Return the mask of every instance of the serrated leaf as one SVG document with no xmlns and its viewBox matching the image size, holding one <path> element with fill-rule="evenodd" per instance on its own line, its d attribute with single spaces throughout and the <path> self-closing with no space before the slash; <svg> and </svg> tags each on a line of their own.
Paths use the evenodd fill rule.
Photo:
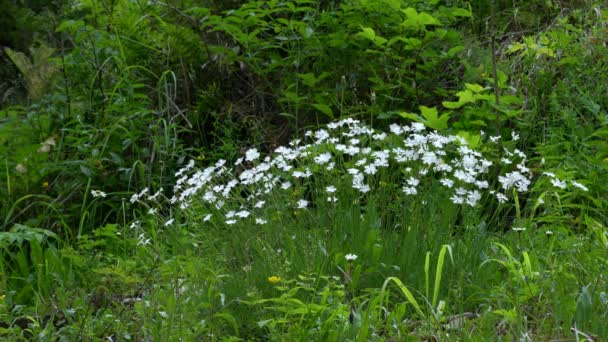
<svg viewBox="0 0 608 342">
<path fill-rule="evenodd" d="M 439 116 L 436 108 L 434 107 L 430 108 L 425 106 L 420 106 L 421 116 L 413 113 L 403 112 L 399 114 L 400 116 L 422 123 L 426 126 L 433 129 L 438 130 L 446 129 L 448 127 L 447 123 L 450 118 L 450 113 L 444 113 L 443 115 Z"/>
<path fill-rule="evenodd" d="M 461 91 L 456 94 L 459 98 L 458 102 L 454 102 L 446 101 L 442 102 L 442 105 L 447 108 L 451 109 L 455 109 L 460 108 L 465 105 L 465 104 L 474 102 L 477 100 L 474 95 L 471 91 L 467 89 L 468 90 Z"/>
<path fill-rule="evenodd" d="M 428 120 L 433 120 L 437 119 L 438 115 L 438 112 L 436 108 L 434 107 L 430 108 L 425 106 L 419 106 L 419 108 L 423 117 Z"/>
</svg>

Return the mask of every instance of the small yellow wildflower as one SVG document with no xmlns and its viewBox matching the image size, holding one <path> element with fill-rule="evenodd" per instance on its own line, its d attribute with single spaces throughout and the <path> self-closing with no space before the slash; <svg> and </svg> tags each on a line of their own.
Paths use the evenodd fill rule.
<svg viewBox="0 0 608 342">
<path fill-rule="evenodd" d="M 275 275 L 268 277 L 268 281 L 272 284 L 275 284 L 281 281 L 281 278 L 278 276 L 273 276 Z"/>
<path fill-rule="evenodd" d="M 44 181 L 46 182 L 43 182 L 42 187 L 46 189 L 46 187 L 47 189 L 49 185 L 48 181 Z"/>
</svg>

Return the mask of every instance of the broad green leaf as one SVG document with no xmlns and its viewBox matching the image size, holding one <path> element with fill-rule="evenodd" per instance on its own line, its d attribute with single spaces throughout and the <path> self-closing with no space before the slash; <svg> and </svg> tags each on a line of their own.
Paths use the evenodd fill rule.
<svg viewBox="0 0 608 342">
<path fill-rule="evenodd" d="M 67 31 L 73 34 L 79 29 L 85 26 L 85 22 L 82 20 L 65 20 L 57 27 L 56 32 L 58 32 Z"/>
<path fill-rule="evenodd" d="M 409 38 L 407 39 L 406 40 L 407 45 L 408 44 L 411 49 L 419 49 L 422 45 L 422 40 L 415 38 Z"/>
<path fill-rule="evenodd" d="M 479 93 L 487 89 L 478 84 L 473 84 L 465 83 L 465 87 L 469 90 L 475 93 Z"/>
<path fill-rule="evenodd" d="M 409 7 L 401 11 L 408 17 L 401 25 L 405 27 L 414 29 L 418 30 L 422 29 L 426 29 L 426 26 L 442 26 L 441 22 L 435 18 L 431 15 L 425 12 L 417 12 L 413 7 Z"/>
<path fill-rule="evenodd" d="M 397 42 L 406 42 L 406 39 L 402 37 L 398 36 L 391 38 L 386 45 L 390 47 L 391 46 Z"/>
<path fill-rule="evenodd" d="M 447 123 L 450 118 L 450 113 L 443 113 L 443 115 L 439 116 L 436 107 L 431 108 L 424 106 L 420 106 L 421 115 L 411 113 L 403 112 L 399 114 L 403 117 L 411 119 L 418 122 L 422 123 L 428 127 L 436 130 L 440 130 L 445 129 L 448 127 Z"/>
<path fill-rule="evenodd" d="M 456 94 L 459 98 L 458 102 L 454 102 L 446 101 L 442 102 L 443 106 L 450 109 L 455 109 L 460 108 L 466 104 L 471 103 L 476 101 L 476 97 L 475 99 L 473 92 L 467 89 L 468 90 L 461 91 Z"/>
<path fill-rule="evenodd" d="M 435 307 L 437 306 L 439 292 L 442 276 L 442 274 L 446 252 L 449 252 L 451 262 L 454 263 L 452 250 L 450 245 L 443 245 L 440 251 L 437 263 L 435 280 L 434 285 L 433 297 L 432 302 L 432 306 Z"/>
<path fill-rule="evenodd" d="M 481 141 L 481 136 L 478 134 L 472 133 L 468 131 L 459 131 L 456 136 L 462 137 L 467 143 L 469 147 L 474 149 L 479 146 L 479 145 Z"/>
<path fill-rule="evenodd" d="M 388 5 L 390 6 L 392 10 L 399 10 L 403 1 L 401 0 L 385 0 Z"/>
<path fill-rule="evenodd" d="M 331 108 L 328 105 L 324 104 L 316 103 L 318 104 L 313 104 L 313 107 L 320 111 L 331 118 L 333 118 L 333 112 Z"/>
<path fill-rule="evenodd" d="M 357 35 L 361 37 L 369 40 L 373 42 L 378 45 L 382 45 L 388 41 L 384 38 L 376 35 L 375 31 L 371 28 L 367 27 L 362 27 L 362 31 L 357 34 Z"/>
<path fill-rule="evenodd" d="M 522 50 L 526 48 L 526 45 L 522 43 L 515 43 L 510 45 L 506 52 L 507 54 L 511 54 Z"/>
<path fill-rule="evenodd" d="M 465 47 L 461 45 L 458 45 L 448 50 L 447 54 L 449 57 L 453 57 L 457 54 L 465 49 Z"/>
<path fill-rule="evenodd" d="M 357 34 L 357 35 L 361 37 L 372 41 L 374 40 L 376 36 L 375 32 L 372 28 L 368 27 L 362 27 L 362 31 Z"/>
<path fill-rule="evenodd" d="M 425 315 L 420 306 L 411 292 L 403 283 L 401 280 L 395 277 L 388 277 L 385 281 L 381 289 L 381 295 L 385 295 L 384 294 L 389 283 L 391 282 L 395 283 L 401 292 L 406 298 L 409 303 L 413 306 L 416 311 L 421 317 L 425 318 Z"/>
</svg>

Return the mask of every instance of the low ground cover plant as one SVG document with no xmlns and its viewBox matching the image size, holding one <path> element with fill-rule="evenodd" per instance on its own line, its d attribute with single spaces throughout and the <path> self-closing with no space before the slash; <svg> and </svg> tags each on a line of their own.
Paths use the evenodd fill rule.
<svg viewBox="0 0 608 342">
<path fill-rule="evenodd" d="M 602 1 L 545 1 L 349 0 L 113 1 L 0 1 L 7 9 L 0 19 L 0 340 L 107 341 L 267 341 L 466 341 L 514 340 L 607 341 L 608 191 L 608 153 L 606 117 L 607 5 Z"/>
</svg>

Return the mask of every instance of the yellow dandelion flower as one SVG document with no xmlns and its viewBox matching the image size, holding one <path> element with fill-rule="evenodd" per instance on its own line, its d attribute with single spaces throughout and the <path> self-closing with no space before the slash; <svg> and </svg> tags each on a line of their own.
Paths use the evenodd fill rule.
<svg viewBox="0 0 608 342">
<path fill-rule="evenodd" d="M 268 281 L 272 284 L 275 284 L 281 281 L 281 278 L 278 276 L 273 276 L 275 275 L 268 277 Z"/>
</svg>

